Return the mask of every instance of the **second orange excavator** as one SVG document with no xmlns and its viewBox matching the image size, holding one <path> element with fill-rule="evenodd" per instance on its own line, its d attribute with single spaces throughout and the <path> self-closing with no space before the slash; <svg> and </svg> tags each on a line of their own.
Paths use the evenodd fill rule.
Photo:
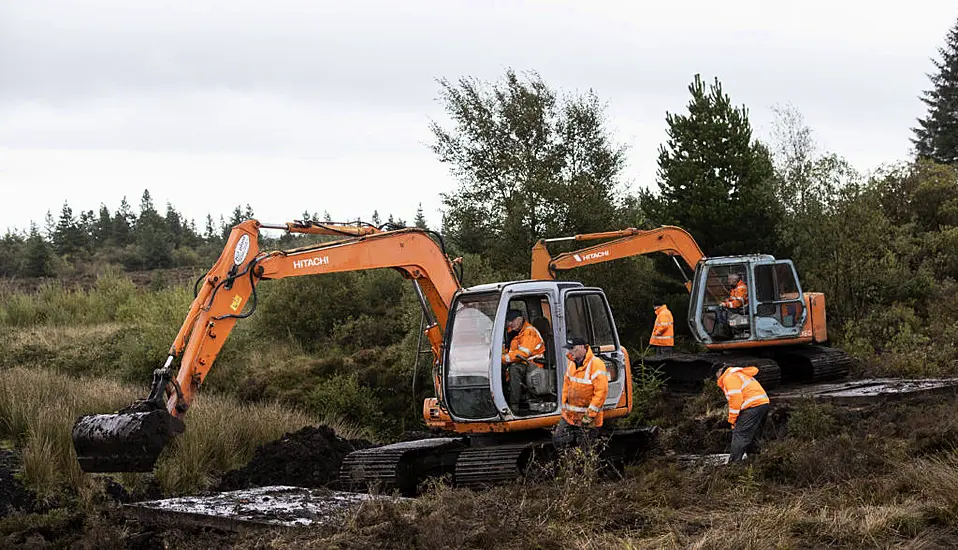
<svg viewBox="0 0 958 550">
<path fill-rule="evenodd" d="M 547 456 L 552 453 L 550 431 L 558 422 L 566 361 L 561 351 L 571 335 L 587 339 L 595 356 L 605 361 L 609 375 L 608 392 L 602 408 L 606 419 L 626 417 L 633 408 L 630 359 L 619 338 L 604 291 L 574 282 L 536 281 L 502 282 L 463 288 L 456 270 L 461 261 L 448 258 L 439 235 L 416 228 L 389 230 L 369 226 L 304 222 L 271 225 L 249 220 L 234 227 L 218 260 L 198 283 L 194 301 L 162 367 L 154 372 L 150 396 L 117 413 L 88 415 L 78 418 L 72 433 L 79 464 L 87 472 L 149 471 L 172 437 L 186 429 L 183 420 L 236 322 L 255 313 L 258 284 L 266 280 L 383 268 L 394 269 L 413 284 L 426 319 L 424 332 L 434 356 L 432 375 L 435 395 L 424 402 L 423 413 L 427 426 L 447 432 L 446 436 L 405 442 L 352 452 L 343 460 L 341 481 L 348 486 L 395 488 L 409 495 L 428 476 L 450 476 L 455 484 L 467 486 L 514 480 L 529 468 L 533 456 Z M 521 400 L 510 403 L 501 358 L 506 330 L 506 313 L 518 309 L 541 335 L 546 348 L 542 358 L 528 368 Z M 639 456 L 654 430 L 609 428 L 604 457 L 619 464 Z M 335 241 L 270 252 L 259 250 L 258 236 L 261 229 L 345 237 Z"/>
<path fill-rule="evenodd" d="M 717 363 L 758 366 L 760 382 L 769 390 L 784 380 L 797 383 L 832 380 L 846 376 L 853 361 L 845 352 L 828 346 L 824 294 L 815 292 L 803 292 L 793 262 L 762 254 L 716 257 L 706 257 L 692 236 L 681 227 L 663 226 L 652 230 L 631 229 L 538 240 L 532 251 L 532 279 L 555 280 L 558 273 L 589 265 L 659 252 L 670 256 L 678 268 L 691 295 L 688 313 L 689 329 L 694 340 L 704 345 L 708 351 L 701 353 L 677 353 L 667 357 L 655 356 L 643 358 L 646 364 L 661 366 L 673 389 L 698 389 Z M 605 240 L 600 244 L 551 256 L 548 243 L 593 241 Z M 691 279 L 685 270 L 692 270 Z"/>
</svg>

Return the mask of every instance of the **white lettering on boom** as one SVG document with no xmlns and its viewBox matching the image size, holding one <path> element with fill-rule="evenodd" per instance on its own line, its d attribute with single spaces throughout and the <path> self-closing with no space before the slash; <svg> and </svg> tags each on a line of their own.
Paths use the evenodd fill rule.
<svg viewBox="0 0 958 550">
<path fill-rule="evenodd" d="M 294 260 L 292 263 L 294 269 L 300 269 L 308 267 L 315 267 L 329 264 L 329 256 L 318 256 L 300 260 Z"/>
</svg>

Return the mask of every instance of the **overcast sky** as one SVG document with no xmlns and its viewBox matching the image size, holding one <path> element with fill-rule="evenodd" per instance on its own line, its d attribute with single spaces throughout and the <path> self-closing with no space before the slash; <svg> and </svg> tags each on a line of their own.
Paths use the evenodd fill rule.
<svg viewBox="0 0 958 550">
<path fill-rule="evenodd" d="M 626 179 L 636 187 L 654 185 L 657 147 L 665 140 L 665 113 L 684 111 L 693 74 L 719 78 L 735 103 L 748 105 L 757 137 L 768 136 L 773 106 L 791 104 L 802 113 L 822 148 L 842 154 L 862 171 L 909 157 L 912 125 L 925 113 L 918 94 L 929 87 L 932 60 L 958 15 L 954 0 L 898 2 L 879 9 L 873 3 L 808 0 L 783 7 L 771 2 L 660 2 L 376 1 L 90 1 L 0 0 L 0 226 L 24 228 L 68 201 L 74 211 L 117 206 L 124 194 L 135 207 L 146 188 L 161 211 L 168 201 L 201 226 L 206 214 L 228 214 L 236 204 L 250 204 L 260 220 L 277 222 L 298 218 L 304 210 L 330 213 L 334 219 L 368 218 L 374 209 L 410 220 L 421 201 L 429 222 L 440 223 L 440 193 L 455 190 L 456 182 L 428 149 L 430 120 L 445 121 L 436 79 L 472 76 L 495 81 L 508 68 L 538 71 L 550 86 L 567 91 L 594 90 L 608 105 L 607 114 L 616 139 L 630 148 Z"/>
</svg>

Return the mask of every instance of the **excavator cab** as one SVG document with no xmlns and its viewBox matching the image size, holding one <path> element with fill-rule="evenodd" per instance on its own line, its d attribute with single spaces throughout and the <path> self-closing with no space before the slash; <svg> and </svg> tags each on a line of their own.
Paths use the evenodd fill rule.
<svg viewBox="0 0 958 550">
<path fill-rule="evenodd" d="M 790 260 L 777 260 L 771 255 L 753 255 L 710 258 L 700 261 L 696 267 L 688 316 L 691 330 L 705 345 L 727 343 L 764 342 L 798 337 L 802 334 L 807 314 L 806 304 L 794 266 Z M 736 290 L 743 283 L 745 288 Z"/>
<path fill-rule="evenodd" d="M 459 429 L 482 431 L 469 423 L 511 422 L 539 418 L 548 423 L 559 414 L 559 402 L 567 361 L 563 344 L 573 336 L 582 336 L 590 342 L 594 354 L 605 361 L 610 373 L 609 393 L 605 402 L 608 409 L 617 409 L 625 387 L 626 356 L 620 344 L 609 305 L 601 289 L 584 287 L 579 283 L 531 282 L 527 281 L 476 286 L 462 291 L 453 300 L 446 336 L 447 348 L 442 367 L 444 404 L 452 421 L 463 424 Z M 522 384 L 521 398 L 518 403 L 509 403 L 510 378 L 501 360 L 503 347 L 507 344 L 505 315 L 509 309 L 518 309 L 542 336 L 546 350 L 541 359 L 531 361 Z"/>
</svg>

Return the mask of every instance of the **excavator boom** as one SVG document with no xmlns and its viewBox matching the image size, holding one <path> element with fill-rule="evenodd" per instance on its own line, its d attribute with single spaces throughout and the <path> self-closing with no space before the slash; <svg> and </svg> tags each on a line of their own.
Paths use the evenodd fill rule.
<svg viewBox="0 0 958 550">
<path fill-rule="evenodd" d="M 539 240 L 533 247 L 531 277 L 538 280 L 555 280 L 557 272 L 609 261 L 658 252 L 665 253 L 673 258 L 685 278 L 686 286 L 690 288 L 689 279 L 682 267 L 675 258 L 680 257 L 692 272 L 704 256 L 703 252 L 690 234 L 682 228 L 671 226 L 663 226 L 652 230 L 642 230 L 631 228 L 615 231 L 577 235 L 570 237 Z M 546 245 L 551 242 L 571 241 L 578 242 L 613 238 L 613 240 L 579 250 L 551 256 Z"/>
<path fill-rule="evenodd" d="M 414 283 L 428 322 L 425 332 L 438 362 L 450 302 L 460 287 L 452 262 L 426 231 L 414 228 L 384 231 L 374 227 L 300 222 L 272 226 L 249 219 L 234 227 L 218 260 L 205 276 L 163 366 L 154 372 L 150 396 L 114 414 L 87 415 L 79 418 L 73 429 L 73 441 L 81 468 L 88 472 L 149 471 L 170 438 L 184 429 L 182 420 L 236 322 L 251 315 L 256 307 L 256 287 L 260 280 L 381 268 L 394 268 Z M 281 229 L 289 232 L 343 236 L 348 238 L 289 250 L 259 252 L 258 235 L 261 229 Z M 436 395 L 441 397 L 441 387 L 436 377 Z M 180 364 L 174 377 L 174 363 Z"/>
</svg>

